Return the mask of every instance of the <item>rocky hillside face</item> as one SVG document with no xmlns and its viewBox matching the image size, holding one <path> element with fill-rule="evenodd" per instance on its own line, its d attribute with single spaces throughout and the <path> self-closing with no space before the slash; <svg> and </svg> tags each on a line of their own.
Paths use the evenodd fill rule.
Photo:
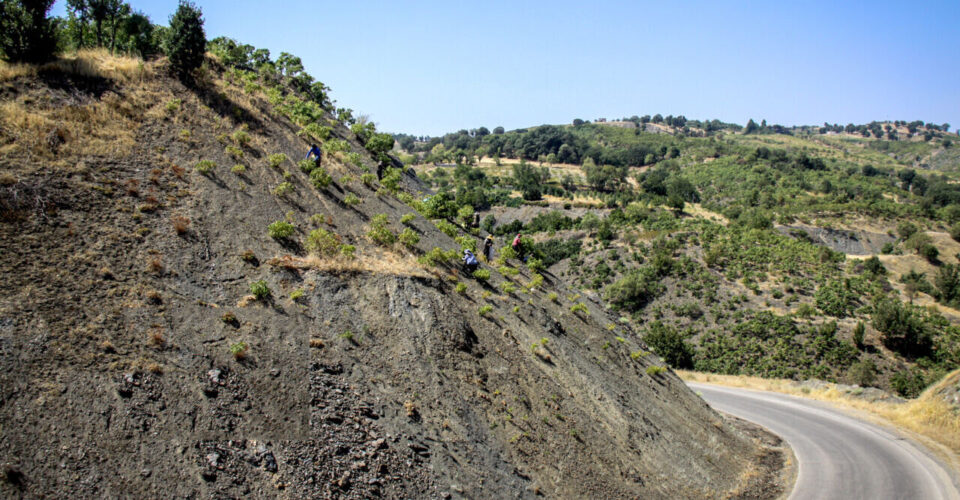
<svg viewBox="0 0 960 500">
<path fill-rule="evenodd" d="M 297 126 L 273 106 L 265 93 L 211 66 L 202 80 L 189 87 L 167 77 L 164 62 L 142 64 L 90 56 L 41 68 L 7 68 L 0 89 L 0 270 L 5 285 L 0 292 L 0 491 L 4 497 L 398 497 L 487 498 L 534 497 L 688 498 L 754 496 L 771 471 L 754 464 L 772 454 L 705 405 L 629 329 L 593 302 L 579 298 L 546 272 L 542 282 L 514 260 L 481 281 L 466 275 L 455 260 L 422 258 L 435 248 L 458 252 L 464 237 L 479 238 L 456 227 L 459 243 L 398 198 L 423 197 L 420 181 L 407 172 L 392 190 L 364 175 L 377 165 L 349 129 L 327 117 L 331 132 L 323 165 L 332 182 L 308 175 L 295 163 L 310 147 Z M 389 238 L 406 230 L 404 244 Z"/>
</svg>

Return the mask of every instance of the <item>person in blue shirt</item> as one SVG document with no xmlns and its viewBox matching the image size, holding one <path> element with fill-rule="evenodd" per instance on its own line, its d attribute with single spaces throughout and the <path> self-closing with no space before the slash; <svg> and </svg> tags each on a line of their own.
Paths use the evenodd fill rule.
<svg viewBox="0 0 960 500">
<path fill-rule="evenodd" d="M 311 156 L 315 156 L 315 164 L 318 168 L 321 164 L 322 158 L 322 152 L 320 148 L 316 144 L 312 144 L 310 149 L 305 158 L 305 159 L 309 159 Z"/>
<path fill-rule="evenodd" d="M 462 259 L 468 271 L 472 273 L 474 271 L 478 268 L 479 263 L 476 258 L 470 250 L 464 250 L 464 255 Z"/>
</svg>

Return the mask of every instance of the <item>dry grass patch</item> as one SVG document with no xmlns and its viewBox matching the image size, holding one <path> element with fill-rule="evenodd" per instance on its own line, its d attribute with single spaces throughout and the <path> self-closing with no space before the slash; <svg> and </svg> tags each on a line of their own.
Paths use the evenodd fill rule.
<svg viewBox="0 0 960 500">
<path fill-rule="evenodd" d="M 768 379 L 756 377 L 723 375 L 677 370 L 677 374 L 685 381 L 714 384 L 733 387 L 776 392 L 833 403 L 842 408 L 861 411 L 874 420 L 891 425 L 922 437 L 921 441 L 929 445 L 956 470 L 960 470 L 960 459 L 957 455 L 960 451 L 960 420 L 957 411 L 937 396 L 939 390 L 960 372 L 956 371 L 937 384 L 928 388 L 917 398 L 904 403 L 872 402 L 847 395 L 832 386 L 825 389 L 814 389 L 803 387 L 795 381 L 782 379 Z"/>
<path fill-rule="evenodd" d="M 267 261 L 269 265 L 290 269 L 311 270 L 334 272 L 367 273 L 389 275 L 427 277 L 432 277 L 431 273 L 427 272 L 411 255 L 400 255 L 390 252 L 378 252 L 374 251 L 373 255 L 361 255 L 351 259 L 340 256 L 329 257 L 312 255 L 307 257 L 297 257 L 289 255 L 285 255 L 273 258 Z"/>
</svg>

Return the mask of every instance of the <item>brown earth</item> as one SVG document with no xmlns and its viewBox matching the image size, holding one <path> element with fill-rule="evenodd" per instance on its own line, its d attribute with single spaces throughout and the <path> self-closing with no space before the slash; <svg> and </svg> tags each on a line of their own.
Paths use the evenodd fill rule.
<svg viewBox="0 0 960 500">
<path fill-rule="evenodd" d="M 387 214 L 393 233 L 401 231 L 400 216 L 414 211 L 391 195 L 357 181 L 363 172 L 337 152 L 324 160 L 335 182 L 320 190 L 289 160 L 270 168 L 266 157 L 281 152 L 295 159 L 308 149 L 295 124 L 276 113 L 262 93 L 246 93 L 213 63 L 199 83 L 189 87 L 167 77 L 163 61 L 107 73 L 101 60 L 21 72 L 1 81 L 0 162 L 0 361 L 0 495 L 7 497 L 467 497 L 766 498 L 776 496 L 777 447 L 719 416 L 648 352 L 628 325 L 617 324 L 598 302 L 583 301 L 586 312 L 571 313 L 570 291 L 549 274 L 541 288 L 525 289 L 532 277 L 526 268 L 510 279 L 493 270 L 489 284 L 467 279 L 465 293 L 456 293 L 457 266 L 422 267 L 412 258 L 432 248 L 459 248 L 455 242 L 418 214 L 410 224 L 421 237 L 413 249 L 377 246 L 366 237 L 372 215 Z M 303 239 L 318 224 L 357 247 L 357 260 L 308 258 Z M 286 219 L 298 227 L 295 237 L 279 242 L 266 234 L 269 223 Z M 334 132 L 373 169 L 373 162 L 346 127 L 335 125 Z M 255 280 L 265 280 L 273 295 L 260 301 L 246 294 Z M 205 176 L 193 169 L 199 160 L 213 160 L 217 166 Z M 410 193 L 425 189 L 411 173 L 401 183 Z M 245 146 L 229 136 L 245 129 L 253 139 Z M 282 181 L 293 185 L 291 193 L 273 194 Z M 352 192 L 361 203 L 344 202 Z"/>
</svg>

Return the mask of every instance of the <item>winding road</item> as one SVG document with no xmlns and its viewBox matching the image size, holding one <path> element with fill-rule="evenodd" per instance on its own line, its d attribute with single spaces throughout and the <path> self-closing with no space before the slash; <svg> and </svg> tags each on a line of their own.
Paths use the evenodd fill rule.
<svg viewBox="0 0 960 500">
<path fill-rule="evenodd" d="M 699 394 L 715 409 L 762 425 L 788 442 L 797 458 L 798 467 L 797 480 L 789 499 L 915 499 L 919 500 L 960 499 L 960 492 L 943 466 L 913 442 L 885 428 L 859 420 L 819 402 L 780 394 L 693 383 L 688 383 L 690 387 Z"/>
</svg>

